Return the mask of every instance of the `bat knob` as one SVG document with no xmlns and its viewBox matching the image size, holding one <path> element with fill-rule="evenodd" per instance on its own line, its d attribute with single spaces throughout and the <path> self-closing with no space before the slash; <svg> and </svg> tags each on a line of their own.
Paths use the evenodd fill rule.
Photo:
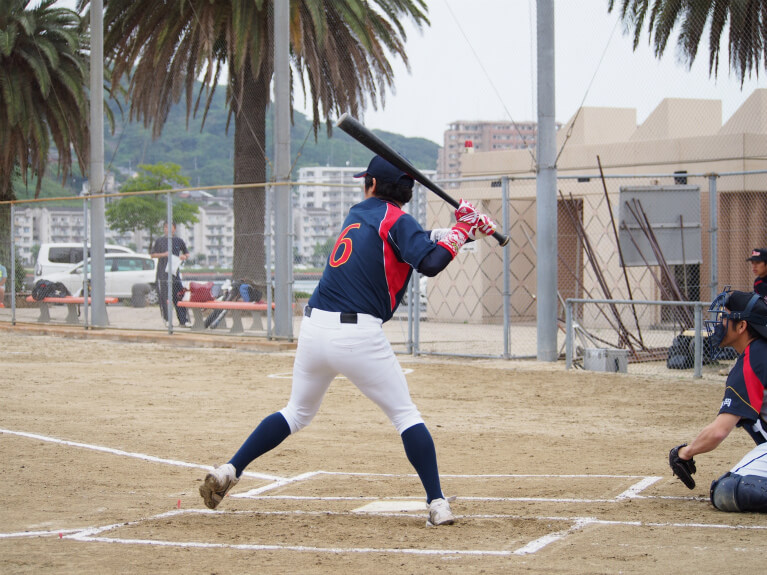
<svg viewBox="0 0 767 575">
<path fill-rule="evenodd" d="M 343 113 L 336 122 L 335 127 L 340 127 L 348 117 L 350 117 L 349 113 Z"/>
</svg>

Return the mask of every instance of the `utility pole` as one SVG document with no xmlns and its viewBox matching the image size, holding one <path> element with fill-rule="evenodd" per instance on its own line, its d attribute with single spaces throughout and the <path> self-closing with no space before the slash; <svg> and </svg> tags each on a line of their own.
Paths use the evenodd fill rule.
<svg viewBox="0 0 767 575">
<path fill-rule="evenodd" d="M 290 176 L 290 95 L 289 40 L 289 0 L 275 0 L 274 5 L 274 123 L 275 157 L 273 178 L 275 182 L 287 182 Z M 275 313 L 275 328 L 274 332 L 277 337 L 292 338 L 292 293 L 290 281 L 292 266 L 290 216 L 291 204 L 290 199 L 291 185 L 274 185 L 275 224 L 275 289 L 274 293 Z M 268 282 L 271 270 L 267 270 Z"/>
<path fill-rule="evenodd" d="M 538 118 L 536 200 L 537 230 L 536 238 L 537 308 L 537 360 L 553 362 L 557 360 L 557 255 L 557 193 L 555 95 L 555 53 L 554 0 L 537 0 L 537 96 Z"/>
<path fill-rule="evenodd" d="M 91 43 L 90 64 L 90 153 L 89 186 L 91 196 L 103 194 L 104 176 L 103 100 L 103 70 L 104 66 L 103 49 L 103 0 L 92 0 L 90 12 Z M 91 234 L 90 249 L 91 259 L 90 272 L 91 276 L 92 326 L 107 326 L 105 295 L 104 251 L 105 247 L 105 198 L 91 198 Z M 87 261 L 84 265 L 87 270 Z"/>
</svg>

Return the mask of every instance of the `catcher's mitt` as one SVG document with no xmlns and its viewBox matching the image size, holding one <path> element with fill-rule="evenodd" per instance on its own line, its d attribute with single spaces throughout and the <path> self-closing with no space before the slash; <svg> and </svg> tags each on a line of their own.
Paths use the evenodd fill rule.
<svg viewBox="0 0 767 575">
<path fill-rule="evenodd" d="M 687 460 L 681 459 L 678 452 L 683 447 L 687 445 L 685 442 L 671 449 L 669 453 L 669 462 L 673 475 L 676 475 L 691 491 L 695 486 L 695 481 L 692 476 L 696 471 L 696 466 L 693 458 Z"/>
</svg>

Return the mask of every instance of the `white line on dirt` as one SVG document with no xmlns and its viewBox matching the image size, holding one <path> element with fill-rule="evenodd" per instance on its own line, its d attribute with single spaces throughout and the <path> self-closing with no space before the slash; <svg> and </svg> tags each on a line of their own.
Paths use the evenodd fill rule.
<svg viewBox="0 0 767 575">
<path fill-rule="evenodd" d="M 266 375 L 268 378 L 279 379 L 292 379 L 292 372 L 283 372 L 281 373 L 275 373 Z M 410 368 L 402 368 L 402 373 L 406 375 L 412 373 L 414 370 Z M 339 374 L 333 379 L 348 379 L 344 376 Z"/>
<path fill-rule="evenodd" d="M 622 493 L 615 498 L 618 500 L 628 499 L 637 497 L 639 493 L 651 485 L 662 479 L 662 477 L 647 477 L 642 480 L 638 482 Z"/>
<path fill-rule="evenodd" d="M 526 555 L 534 553 L 553 542 L 563 539 L 568 535 L 583 528 L 585 526 L 592 522 L 591 519 L 582 519 L 584 518 L 575 520 L 575 524 L 569 528 L 558 532 L 548 534 L 537 539 L 514 551 L 514 555 Z"/>
<path fill-rule="evenodd" d="M 441 555 L 508 556 L 512 552 L 503 550 L 471 550 L 427 549 L 380 548 L 328 547 L 319 547 L 279 545 L 233 544 L 147 540 L 116 539 L 104 537 L 84 537 L 77 539 L 81 541 L 111 543 L 189 548 L 223 548 L 252 551 L 268 550 L 342 554 L 347 553 L 376 553 L 422 555 Z"/>
<path fill-rule="evenodd" d="M 212 466 L 161 458 L 149 455 L 89 444 L 64 440 L 52 437 L 29 433 L 4 429 L 0 429 L 0 433 L 2 433 L 64 445 L 86 449 L 110 454 L 139 459 L 151 462 L 183 467 L 204 469 L 205 470 L 213 470 Z M 249 477 L 274 481 L 279 481 L 285 479 L 280 477 L 271 475 L 249 472 L 242 473 Z"/>
<path fill-rule="evenodd" d="M 60 530 L 30 531 L 26 531 L 13 533 L 0 533 L 0 539 L 13 538 L 30 537 L 59 536 L 63 534 L 76 533 L 80 532 L 82 529 L 62 529 Z"/>
<path fill-rule="evenodd" d="M 308 473 L 301 474 L 291 478 L 280 478 L 273 483 L 241 493 L 234 494 L 230 493 L 229 496 L 236 498 L 249 498 L 264 492 L 313 477 L 315 475 L 320 472 L 306 472 Z"/>
</svg>

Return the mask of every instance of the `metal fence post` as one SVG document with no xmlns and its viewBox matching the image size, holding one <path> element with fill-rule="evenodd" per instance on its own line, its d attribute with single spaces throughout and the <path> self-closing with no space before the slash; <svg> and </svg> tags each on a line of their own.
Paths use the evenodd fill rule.
<svg viewBox="0 0 767 575">
<path fill-rule="evenodd" d="M 571 369 L 573 361 L 573 305 L 569 298 L 565 302 L 566 324 L 565 340 L 566 360 L 566 369 Z"/>
<path fill-rule="evenodd" d="M 408 304 L 407 323 L 407 330 L 406 353 L 413 354 L 413 334 L 415 322 L 417 321 L 415 311 L 420 303 L 418 296 L 417 284 L 419 280 L 419 275 L 417 270 L 413 269 L 407 291 Z M 420 224 L 420 212 L 419 208 L 420 188 L 416 186 L 413 191 L 411 207 L 411 214 Z"/>
<path fill-rule="evenodd" d="M 11 290 L 11 322 L 15 327 L 16 296 L 15 285 L 16 287 L 15 259 L 15 204 L 11 203 L 10 208 L 10 258 L 11 256 L 10 267 L 11 271 L 6 283 L 10 280 Z"/>
<path fill-rule="evenodd" d="M 172 318 L 175 312 L 172 297 L 172 260 L 173 256 L 172 243 L 173 226 L 172 221 L 172 206 L 171 193 L 167 192 L 166 199 L 167 245 L 167 255 L 166 274 L 167 288 L 166 292 L 167 312 L 167 323 L 168 333 L 172 335 L 173 331 L 173 322 Z"/>
<path fill-rule="evenodd" d="M 89 323 L 89 300 L 90 296 L 89 283 L 89 269 L 90 265 L 89 261 L 88 244 L 88 197 L 83 198 L 83 229 L 84 231 L 83 238 L 83 295 L 84 300 L 83 307 L 84 327 L 87 331 Z"/>
<path fill-rule="evenodd" d="M 510 303 L 510 242 L 503 246 L 503 358 L 508 360 L 510 357 L 510 332 L 511 326 Z M 502 194 L 502 227 L 504 234 L 509 234 L 509 209 L 508 204 L 509 182 L 508 176 L 503 176 L 501 190 Z"/>
<path fill-rule="evenodd" d="M 414 271 L 412 280 L 414 289 L 410 301 L 415 303 L 412 307 L 413 311 L 412 322 L 412 329 L 408 331 L 409 338 L 408 345 L 408 352 L 415 356 L 419 356 L 420 322 L 420 281 L 421 275 L 416 271 Z M 416 186 L 415 195 L 416 216 L 417 220 L 421 225 L 425 225 L 425 201 L 423 188 L 420 184 Z M 408 321 L 411 321 L 410 315 Z"/>
<path fill-rule="evenodd" d="M 718 287 L 718 208 L 717 185 L 716 181 L 718 176 L 712 173 L 709 177 L 709 217 L 710 251 L 710 267 L 711 269 L 710 298 L 712 302 L 719 292 Z"/>
<path fill-rule="evenodd" d="M 273 299 L 272 286 L 272 223 L 273 187 L 269 186 L 266 190 L 265 207 L 265 236 L 264 240 L 266 245 L 265 252 L 266 278 L 266 298 L 267 308 L 266 312 L 267 320 L 267 339 L 272 339 L 272 322 L 273 318 L 272 311 L 272 303 Z"/>
<path fill-rule="evenodd" d="M 694 306 L 694 327 L 695 331 L 694 342 L 694 378 L 702 378 L 702 336 L 701 332 L 702 326 L 702 306 L 697 304 Z"/>
<path fill-rule="evenodd" d="M 413 351 L 412 337 L 414 326 L 415 318 L 413 301 L 416 301 L 416 290 L 415 285 L 418 280 L 418 272 L 413 268 L 407 289 L 406 295 L 408 303 L 407 316 L 407 339 L 405 343 L 405 353 L 412 355 Z M 410 206 L 411 215 L 420 223 L 418 204 L 419 193 L 417 187 L 414 187 Z"/>
<path fill-rule="evenodd" d="M 287 251 L 287 259 L 286 263 L 287 267 L 288 284 L 289 294 L 288 301 L 290 312 L 289 317 L 289 321 L 286 320 L 286 327 L 287 331 L 286 335 L 289 341 L 294 341 L 293 319 L 294 315 L 293 304 L 295 297 L 294 274 L 293 270 L 294 258 L 294 239 L 295 233 L 292 204 L 292 200 L 289 200 L 288 218 L 288 230 L 290 230 L 287 235 L 286 240 L 288 244 Z M 288 190 L 288 197 L 292 199 L 294 189 L 292 185 Z M 303 315 L 303 309 L 300 314 Z"/>
</svg>

